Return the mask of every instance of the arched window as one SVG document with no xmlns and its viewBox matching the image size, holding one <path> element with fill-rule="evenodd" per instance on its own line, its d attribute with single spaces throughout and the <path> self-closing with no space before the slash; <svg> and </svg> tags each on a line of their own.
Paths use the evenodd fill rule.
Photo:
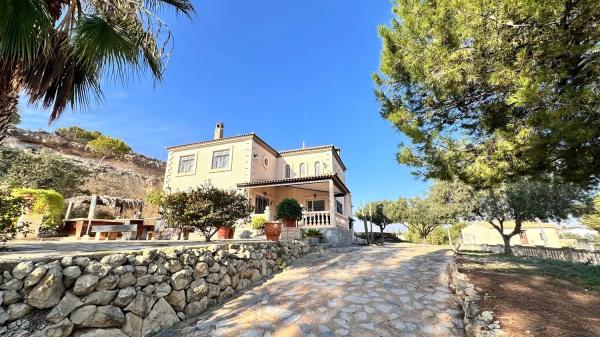
<svg viewBox="0 0 600 337">
<path fill-rule="evenodd" d="M 321 164 L 318 160 L 316 163 L 315 161 L 315 169 L 314 171 L 316 176 L 322 175 L 321 174 Z"/>
<path fill-rule="evenodd" d="M 291 176 L 291 169 L 290 165 L 286 165 L 285 168 L 285 178 L 290 178 Z"/>
<path fill-rule="evenodd" d="M 301 177 L 305 177 L 306 175 L 306 165 L 303 163 L 301 163 L 299 167 L 299 176 Z"/>
</svg>

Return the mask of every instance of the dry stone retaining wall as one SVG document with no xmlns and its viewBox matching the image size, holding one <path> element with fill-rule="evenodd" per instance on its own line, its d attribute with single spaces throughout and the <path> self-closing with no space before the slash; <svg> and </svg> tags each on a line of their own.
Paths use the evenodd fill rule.
<svg viewBox="0 0 600 337">
<path fill-rule="evenodd" d="M 10 270 L 5 270 L 0 277 L 0 336 L 39 337 L 138 337 L 147 336 L 173 325 L 189 316 L 197 315 L 209 307 L 223 301 L 254 282 L 267 277 L 309 251 L 309 245 L 301 240 L 284 242 L 214 245 L 198 248 L 185 248 L 157 249 L 100 256 L 77 256 L 44 262 L 22 261 Z"/>
</svg>

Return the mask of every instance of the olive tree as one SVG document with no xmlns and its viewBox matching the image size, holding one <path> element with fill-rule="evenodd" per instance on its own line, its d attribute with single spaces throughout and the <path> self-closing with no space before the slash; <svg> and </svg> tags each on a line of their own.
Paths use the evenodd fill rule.
<svg viewBox="0 0 600 337">
<path fill-rule="evenodd" d="M 18 219 L 24 211 L 25 208 L 28 204 L 26 200 L 20 197 L 16 197 L 12 195 L 7 191 L 0 189 L 0 247 L 1 249 L 6 241 L 14 239 L 18 233 L 27 233 L 27 223 L 18 223 Z"/>
</svg>

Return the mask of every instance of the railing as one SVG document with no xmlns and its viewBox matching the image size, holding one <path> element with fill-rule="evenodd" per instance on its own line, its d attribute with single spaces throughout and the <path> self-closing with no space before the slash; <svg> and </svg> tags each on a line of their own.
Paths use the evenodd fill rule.
<svg viewBox="0 0 600 337">
<path fill-rule="evenodd" d="M 303 212 L 302 218 L 298 223 L 298 227 L 331 227 L 335 226 L 345 228 L 349 228 L 349 222 L 348 218 L 340 214 L 336 213 L 335 218 L 335 223 L 331 224 L 331 217 L 329 211 L 312 211 L 308 212 Z"/>
<path fill-rule="evenodd" d="M 511 247 L 515 256 L 523 256 L 565 261 L 580 263 L 586 263 L 594 265 L 600 265 L 600 251 L 593 251 L 589 250 L 572 248 L 568 247 L 558 248 L 538 246 L 529 246 L 515 245 Z M 479 250 L 497 253 L 501 253 L 505 250 L 503 245 L 464 245 L 459 249 L 468 250 Z"/>
<path fill-rule="evenodd" d="M 302 218 L 298 223 L 298 227 L 327 227 L 331 226 L 330 221 L 330 211 L 312 211 L 310 212 L 303 212 Z"/>
</svg>

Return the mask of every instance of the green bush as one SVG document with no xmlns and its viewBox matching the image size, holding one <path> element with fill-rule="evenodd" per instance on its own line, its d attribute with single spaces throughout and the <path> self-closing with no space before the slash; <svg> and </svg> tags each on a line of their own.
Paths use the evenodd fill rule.
<svg viewBox="0 0 600 337">
<path fill-rule="evenodd" d="M 27 233 L 27 224 L 18 224 L 17 221 L 23 212 L 28 203 L 25 199 L 11 195 L 10 193 L 4 190 L 0 190 L 0 244 L 15 238 L 18 233 Z"/>
<path fill-rule="evenodd" d="M 154 190 L 149 192 L 145 195 L 144 200 L 149 204 L 153 206 L 158 207 L 160 206 L 163 200 L 165 195 L 163 191 L 161 190 Z"/>
<path fill-rule="evenodd" d="M 302 218 L 302 208 L 298 201 L 292 198 L 286 198 L 279 203 L 276 208 L 276 218 L 282 220 L 288 219 L 299 220 Z"/>
<path fill-rule="evenodd" d="M 36 189 L 26 188 L 13 189 L 12 196 L 26 199 L 28 198 L 32 198 L 31 210 L 35 213 L 44 215 L 42 221 L 41 228 L 48 229 L 56 229 L 62 224 L 62 213 L 64 205 L 64 200 L 61 194 L 53 190 Z"/>
<path fill-rule="evenodd" d="M 88 148 L 94 152 L 107 157 L 121 157 L 132 152 L 131 148 L 123 141 L 119 139 L 103 135 L 102 135 L 97 138 L 88 142 L 87 144 Z"/>
<path fill-rule="evenodd" d="M 265 223 L 267 222 L 265 217 L 261 216 L 257 216 L 252 219 L 251 227 L 256 230 L 263 230 L 264 228 Z"/>
<path fill-rule="evenodd" d="M 89 131 L 84 129 L 77 126 L 69 126 L 71 127 L 59 128 L 55 130 L 55 134 L 63 137 L 75 142 L 86 143 L 95 139 L 103 135 L 97 131 Z"/>
<path fill-rule="evenodd" d="M 320 230 L 316 229 L 306 229 L 308 230 L 304 230 L 303 233 L 304 237 L 317 237 L 321 238 L 323 237 L 323 233 Z"/>
</svg>

